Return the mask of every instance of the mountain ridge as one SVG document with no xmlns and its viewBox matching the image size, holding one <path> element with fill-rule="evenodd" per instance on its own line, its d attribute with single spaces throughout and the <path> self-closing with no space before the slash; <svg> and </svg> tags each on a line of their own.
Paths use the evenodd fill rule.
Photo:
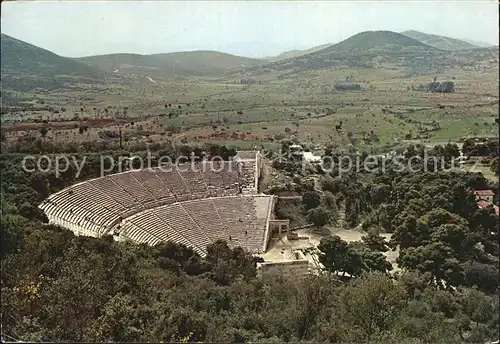
<svg viewBox="0 0 500 344">
<path fill-rule="evenodd" d="M 364 31 L 349 37 L 339 43 L 331 45 L 323 49 L 297 57 L 280 61 L 272 62 L 262 68 L 281 70 L 297 70 L 339 68 L 377 68 L 385 63 L 406 66 L 416 57 L 422 58 L 421 65 L 428 63 L 432 64 L 432 60 L 439 56 L 440 57 L 445 51 L 432 47 L 410 37 L 395 32 L 384 30 L 376 31 Z"/>
<path fill-rule="evenodd" d="M 124 53 L 88 56 L 74 59 L 87 65 L 106 72 L 113 72 L 117 70 L 121 73 L 143 74 L 149 76 L 162 76 L 166 77 L 175 76 L 217 76 L 226 72 L 237 69 L 257 66 L 265 63 L 265 61 L 259 59 L 249 58 L 211 50 L 197 50 L 193 51 L 151 54 L 145 55 Z"/>
<path fill-rule="evenodd" d="M 61 87 L 67 80 L 82 78 L 92 79 L 98 82 L 104 74 L 85 65 L 68 58 L 58 55 L 50 51 L 1 33 L 1 54 L 0 59 L 2 78 L 2 88 L 9 89 L 29 90 L 39 87 Z"/>
<path fill-rule="evenodd" d="M 490 48 L 461 49 L 454 51 L 440 49 L 403 34 L 385 30 L 360 32 L 335 44 L 327 44 L 303 50 L 287 51 L 269 60 L 250 58 L 212 50 L 200 50 L 168 53 L 142 54 L 127 53 L 96 55 L 76 58 L 63 57 L 47 50 L 3 34 L 1 62 L 2 70 L 2 83 L 5 88 L 28 90 L 39 87 L 46 88 L 65 86 L 69 82 L 79 82 L 84 79 L 89 83 L 98 83 L 117 78 L 122 81 L 126 80 L 125 75 L 137 75 L 145 77 L 226 77 L 234 75 L 241 77 L 268 71 L 286 71 L 290 75 L 305 70 L 352 68 L 401 68 L 408 71 L 408 75 L 417 75 L 438 72 L 458 61 L 456 57 L 460 54 L 460 64 L 469 59 L 476 61 L 481 58 L 481 50 Z"/>
<path fill-rule="evenodd" d="M 493 44 L 480 41 L 465 39 L 460 39 L 463 41 L 467 43 L 469 43 L 477 46 L 481 48 L 488 48 L 498 46 L 498 44 Z"/>
<path fill-rule="evenodd" d="M 328 47 L 332 45 L 332 43 L 328 43 L 306 49 L 297 49 L 285 51 L 279 54 L 280 55 L 265 57 L 264 60 L 271 62 L 273 62 L 287 59 L 297 57 L 321 50 Z"/>
<path fill-rule="evenodd" d="M 392 31 L 384 30 L 378 30 L 374 31 L 364 31 L 349 37 L 336 44 L 333 44 L 325 49 L 334 49 L 337 51 L 346 51 L 360 49 L 365 49 L 378 48 L 382 46 L 395 45 L 403 47 L 415 46 L 416 47 L 430 47 L 430 46 L 415 39 Z"/>
<path fill-rule="evenodd" d="M 474 49 L 480 47 L 462 40 L 445 36 L 430 34 L 425 33 L 414 30 L 407 30 L 400 33 L 404 35 L 410 37 L 423 43 L 442 50 L 457 50 Z"/>
</svg>

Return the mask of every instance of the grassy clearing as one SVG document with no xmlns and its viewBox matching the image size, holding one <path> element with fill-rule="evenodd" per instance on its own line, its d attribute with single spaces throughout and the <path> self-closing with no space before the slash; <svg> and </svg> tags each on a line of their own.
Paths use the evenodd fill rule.
<svg viewBox="0 0 500 344">
<path fill-rule="evenodd" d="M 464 117 L 466 118 L 447 119 L 449 118 L 439 119 L 439 123 L 442 128 L 434 134 L 431 139 L 438 141 L 448 140 L 452 141 L 457 139 L 457 137 L 474 136 L 491 136 L 498 135 L 498 125 L 494 122 L 494 118 L 490 117 Z"/>
<path fill-rule="evenodd" d="M 471 172 L 482 173 L 483 176 L 488 180 L 494 182 L 498 182 L 499 177 L 495 175 L 493 171 L 491 170 L 490 166 L 480 164 L 476 164 L 474 165 L 466 165 L 461 169 Z"/>
</svg>

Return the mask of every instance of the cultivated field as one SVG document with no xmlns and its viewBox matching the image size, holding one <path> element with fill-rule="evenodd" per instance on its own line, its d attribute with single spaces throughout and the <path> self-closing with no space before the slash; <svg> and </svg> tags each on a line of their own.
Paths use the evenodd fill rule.
<svg viewBox="0 0 500 344">
<path fill-rule="evenodd" d="M 345 149 L 351 145 L 360 150 L 385 150 L 407 141 L 424 143 L 443 142 L 456 142 L 465 136 L 498 136 L 498 127 L 494 120 L 498 113 L 498 65 L 491 65 L 471 71 L 450 70 L 438 75 L 407 77 L 403 71 L 388 69 L 350 69 L 302 72 L 289 76 L 276 73 L 264 74 L 259 83 L 248 85 L 238 83 L 231 77 L 215 79 L 200 78 L 168 79 L 126 75 L 120 83 L 116 77 L 105 85 L 82 84 L 71 89 L 42 92 L 18 93 L 6 103 L 14 105 L 4 110 L 2 122 L 7 141 L 21 140 L 27 137 L 41 137 L 40 129 L 45 126 L 48 130 L 44 139 L 56 142 L 79 141 L 116 141 L 121 128 L 126 148 L 127 142 L 145 141 L 150 143 L 171 141 L 177 144 L 214 142 L 248 149 L 256 145 L 271 149 L 282 138 L 297 139 L 312 146 L 330 144 Z M 418 85 L 430 82 L 434 76 L 439 81 L 454 79 L 455 93 L 428 93 L 414 90 Z M 361 84 L 361 91 L 335 91 L 332 86 L 347 79 Z"/>
</svg>

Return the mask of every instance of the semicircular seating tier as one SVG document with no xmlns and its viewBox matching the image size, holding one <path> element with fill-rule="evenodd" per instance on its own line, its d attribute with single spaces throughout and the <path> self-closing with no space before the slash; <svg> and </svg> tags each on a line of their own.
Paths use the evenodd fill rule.
<svg viewBox="0 0 500 344">
<path fill-rule="evenodd" d="M 122 222 L 118 231 L 121 237 L 140 243 L 146 243 L 154 245 L 160 242 L 171 241 L 184 244 L 202 254 L 206 254 L 206 246 L 220 239 L 225 240 L 230 247 L 242 246 L 252 253 L 261 253 L 265 251 L 269 235 L 269 222 L 273 205 L 273 196 L 265 195 L 237 195 L 187 201 L 166 205 L 146 210 L 129 217 Z"/>
<path fill-rule="evenodd" d="M 167 167 L 128 171 L 85 181 L 75 184 L 52 195 L 42 202 L 39 207 L 45 212 L 50 222 L 69 229 L 79 235 L 99 236 L 112 233 L 114 229 L 127 217 L 145 210 L 175 203 L 213 197 L 234 196 L 240 194 L 247 184 L 240 171 L 241 163 L 234 161 L 225 161 L 214 164 L 204 163 L 173 165 Z"/>
</svg>

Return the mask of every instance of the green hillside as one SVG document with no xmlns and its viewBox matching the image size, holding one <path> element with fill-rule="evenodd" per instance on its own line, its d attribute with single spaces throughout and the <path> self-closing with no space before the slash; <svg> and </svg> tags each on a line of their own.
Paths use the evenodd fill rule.
<svg viewBox="0 0 500 344">
<path fill-rule="evenodd" d="M 365 31 L 352 36 L 347 39 L 324 50 L 326 51 L 339 52 L 344 51 L 349 52 L 358 50 L 375 49 L 381 49 L 389 51 L 396 51 L 401 48 L 408 47 L 428 48 L 428 46 L 416 40 L 404 35 L 390 31 Z"/>
<path fill-rule="evenodd" d="M 332 44 L 328 43 L 322 45 L 313 47 L 309 49 L 299 50 L 294 50 L 286 51 L 276 56 L 270 57 L 265 58 L 266 61 L 272 62 L 279 61 L 292 58 L 297 57 L 311 53 L 324 49 L 332 45 Z"/>
<path fill-rule="evenodd" d="M 466 39 L 462 39 L 462 41 L 463 41 L 470 44 L 477 46 L 477 47 L 486 48 L 495 46 L 490 43 L 488 43 L 480 41 Z"/>
<path fill-rule="evenodd" d="M 428 73 L 446 61 L 445 51 L 440 50 L 401 34 L 389 31 L 366 31 L 355 35 L 337 44 L 331 45 L 321 50 L 294 58 L 269 64 L 266 68 L 278 70 L 291 70 L 296 71 L 314 69 L 345 68 L 383 68 L 388 66 L 392 68 L 399 68 L 418 69 L 418 74 Z"/>
<path fill-rule="evenodd" d="M 25 91 L 37 88 L 44 88 L 59 87 L 66 82 L 77 79 L 98 79 L 101 73 L 84 64 L 75 61 L 71 59 L 60 56 L 49 51 L 1 33 L 1 63 L 2 85 L 3 89 L 8 89 Z"/>
<path fill-rule="evenodd" d="M 461 40 L 443 36 L 423 33 L 418 31 L 409 30 L 401 33 L 404 35 L 410 37 L 423 43 L 439 49 L 446 50 L 459 50 L 479 48 L 477 46 Z"/>
<path fill-rule="evenodd" d="M 111 54 L 107 55 L 91 56 L 75 59 L 76 61 L 83 62 L 89 66 L 98 68 L 107 72 L 115 72 L 121 74 L 135 74 L 153 77 L 158 76 L 219 76 L 229 71 L 241 68 L 253 67 L 265 64 L 266 62 L 262 60 L 242 57 L 215 51 L 193 51 L 191 52 L 180 52 L 150 55 L 128 54 Z"/>
</svg>

